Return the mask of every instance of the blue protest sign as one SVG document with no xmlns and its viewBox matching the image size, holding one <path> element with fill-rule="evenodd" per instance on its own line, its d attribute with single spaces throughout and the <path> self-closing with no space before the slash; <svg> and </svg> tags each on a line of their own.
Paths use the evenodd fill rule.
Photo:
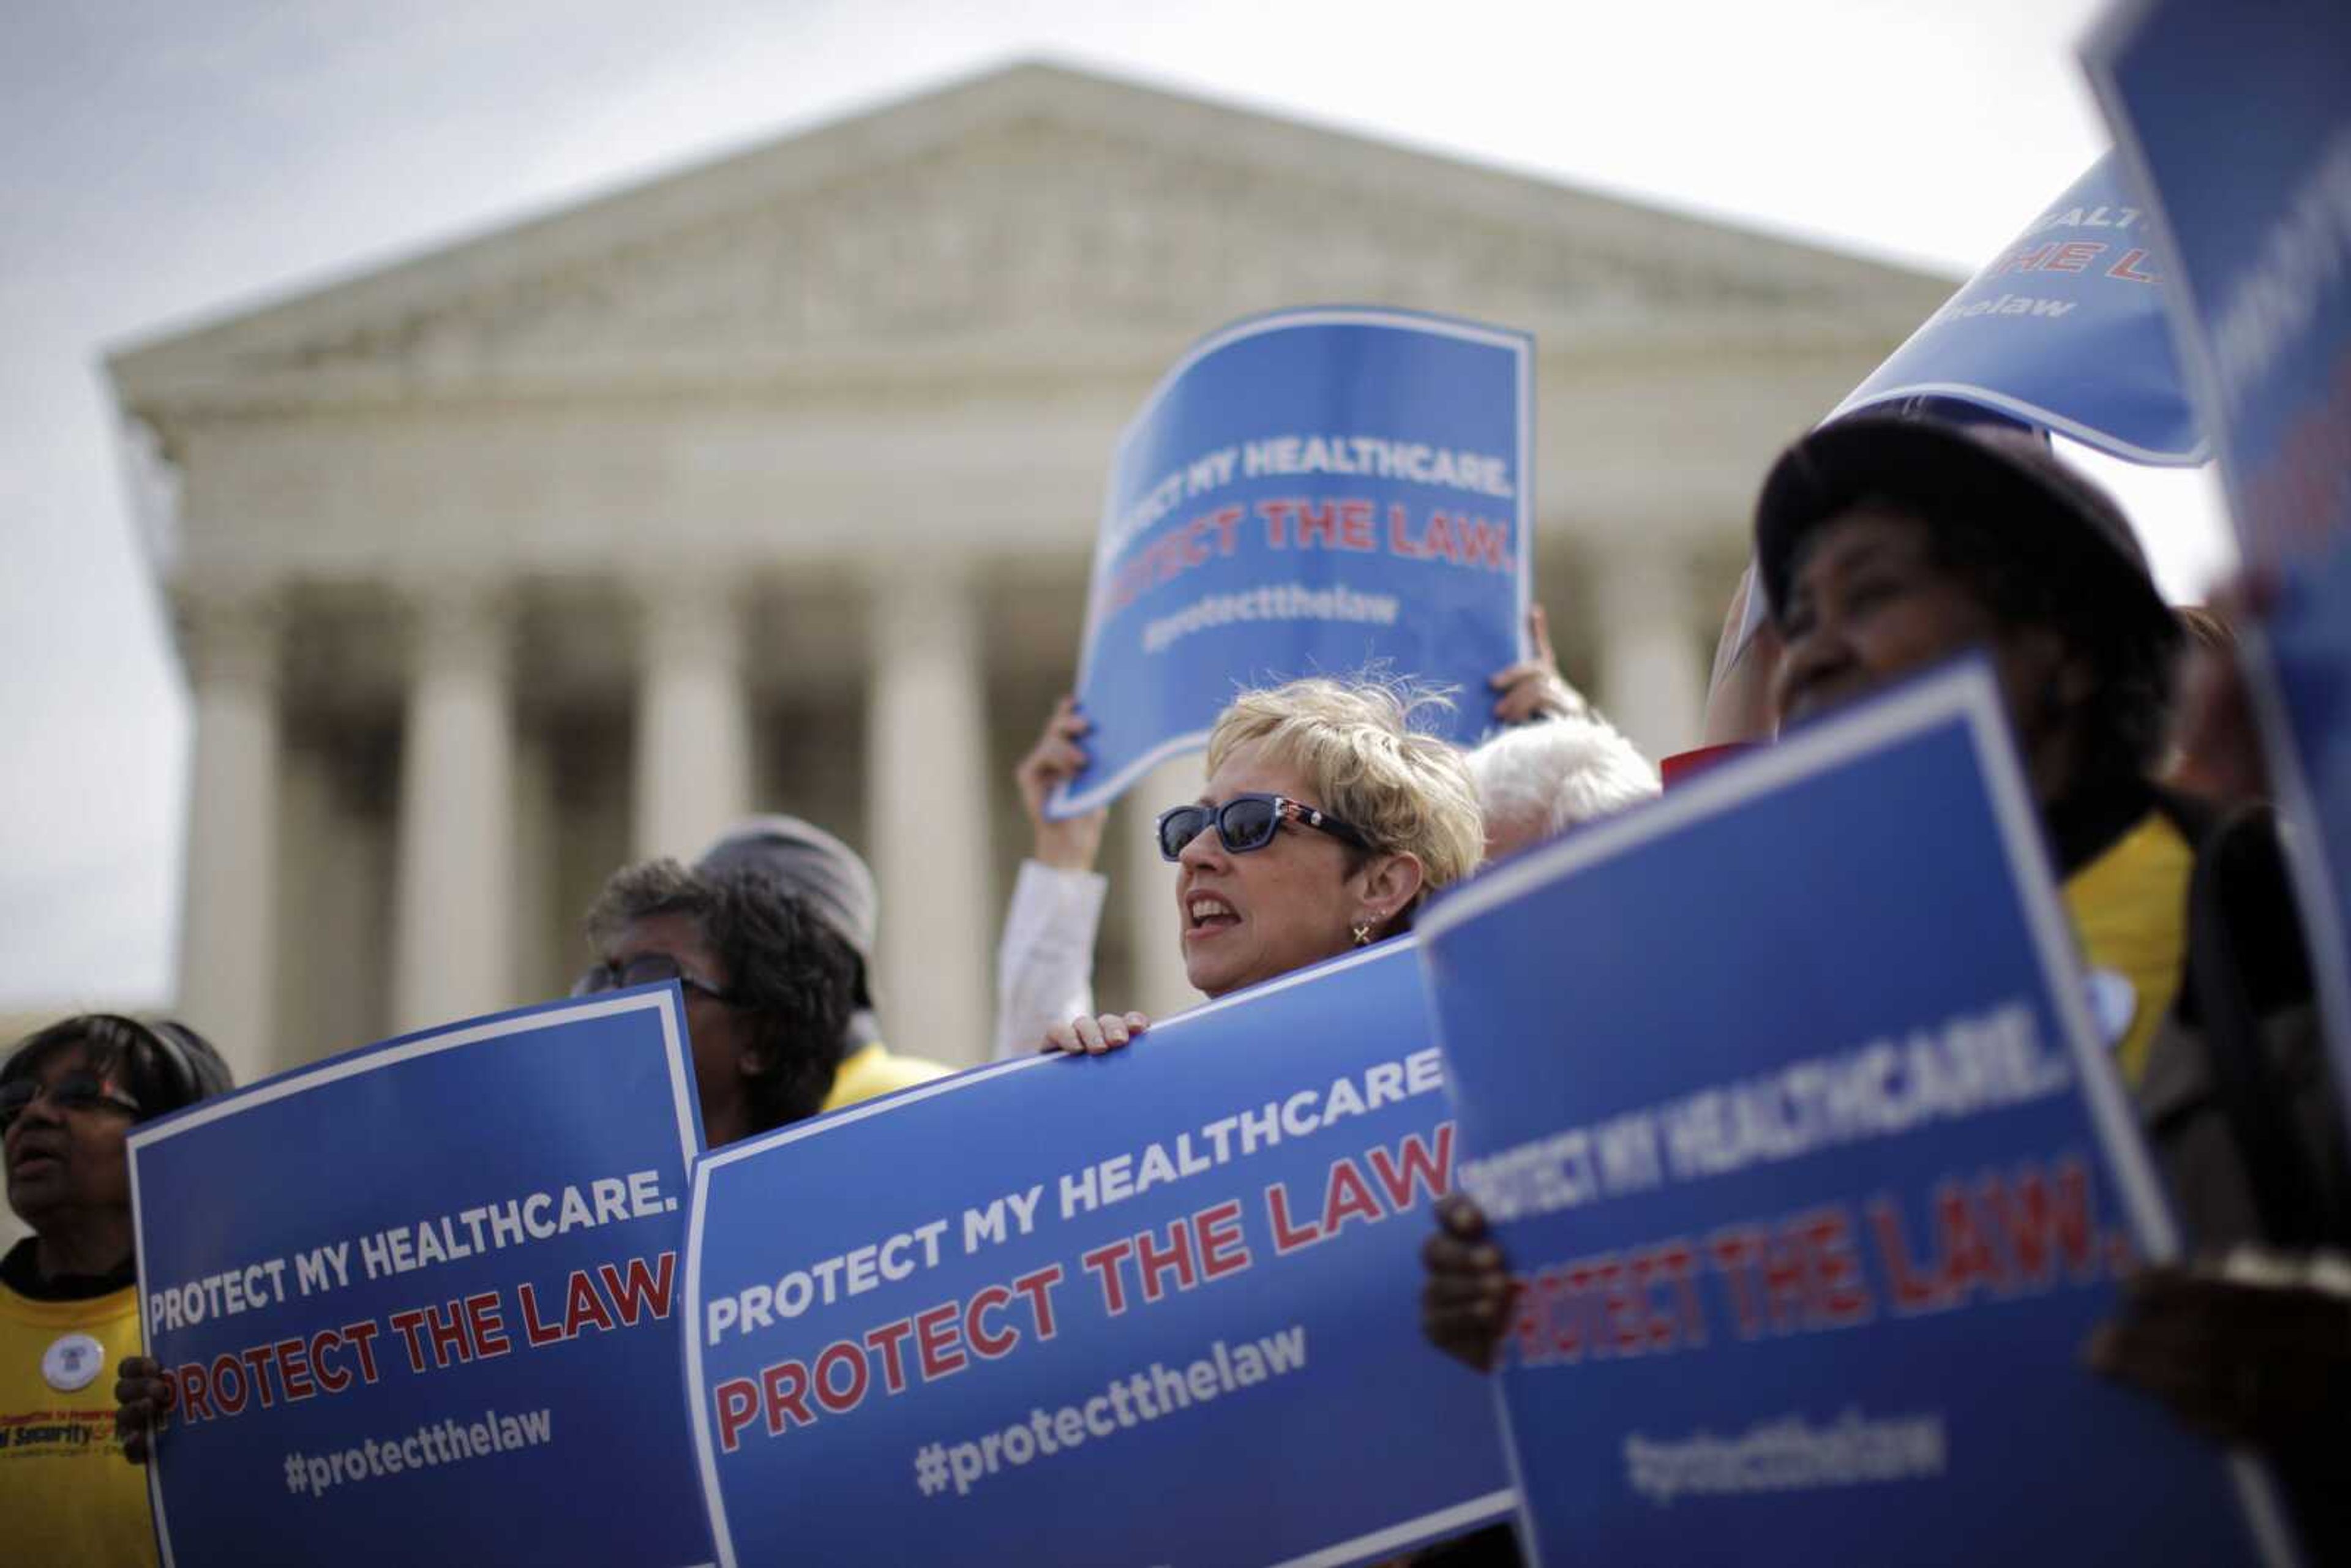
<svg viewBox="0 0 2351 1568">
<path fill-rule="evenodd" d="M 1424 921 L 1422 940 L 1461 1139 L 1459 1185 L 1486 1208 L 1520 1287 L 1496 1381 L 1536 1561 L 1710 1562 L 1734 1539 L 1742 1563 L 2241 1562 L 2282 1539 L 2271 1493 L 2142 1396 L 2097 1381 L 2080 1363 L 2084 1341 L 2116 1302 L 2115 1275 L 2130 1255 L 2168 1256 L 2177 1239 L 2121 1088 L 2096 1042 L 2033 812 L 1987 671 L 1977 664 L 1945 673 L 1699 778 L 1656 805 L 1589 828 L 1467 885 Z"/>
<path fill-rule="evenodd" d="M 2207 427 L 2211 431 L 2245 562 L 2279 579 L 2278 601 L 2249 643 L 2277 795 L 2297 833 L 2293 860 L 2340 1082 L 2351 1082 L 2351 13 L 2337 0 L 2278 0 L 2253 6 L 2164 2 L 2120 5 L 2085 47 L 2085 57 L 2177 269 L 2171 314 Z"/>
<path fill-rule="evenodd" d="M 1957 399 L 2056 432 L 2117 456 L 2145 464 L 2193 465 L 2205 460 L 2206 447 L 2180 376 L 2164 315 L 2161 252 L 2111 152 L 2095 164 L 1935 314 L 1833 413 L 1832 416 L 1919 399 Z"/>
<path fill-rule="evenodd" d="M 1488 725 L 1487 678 L 1522 657 L 1531 559 L 1531 340 L 1523 334 L 1390 309 L 1332 308 L 1285 312 L 1244 321 L 1203 340 L 1167 375 L 1123 434 L 1114 456 L 1092 571 L 1077 695 L 1091 724 L 1089 768 L 1057 792 L 1050 810 L 1063 816 L 1103 806 L 1151 766 L 1200 746 L 1236 689 L 1313 674 L 1345 674 L 1381 662 L 1393 674 L 1463 688 L 1454 738 L 1472 742 Z"/>
<path fill-rule="evenodd" d="M 506 1014 L 390 1041 L 282 1076 L 132 1131 L 130 1151 L 144 1343 L 175 1384 L 176 1410 L 148 1471 L 162 1562 L 260 1564 L 574 1562 L 669 1567 L 708 1561 L 711 1548 L 694 1480 L 673 1323 L 686 1177 L 701 1133 L 675 984 Z"/>
<path fill-rule="evenodd" d="M 1428 1206 L 1448 1179 L 1452 1144 L 1414 954 L 1401 944 L 1335 961 L 1156 1024 L 1138 1043 L 1106 1059 L 1033 1059 L 967 1074 L 726 1148 L 696 1167 L 686 1270 L 687 1375 L 697 1450 L 721 1563 L 1013 1562 L 1032 1564 L 1332 1564 L 1381 1558 L 1508 1512 L 1507 1480 L 1484 1391 L 1420 1341 L 1415 1281 Z"/>
</svg>

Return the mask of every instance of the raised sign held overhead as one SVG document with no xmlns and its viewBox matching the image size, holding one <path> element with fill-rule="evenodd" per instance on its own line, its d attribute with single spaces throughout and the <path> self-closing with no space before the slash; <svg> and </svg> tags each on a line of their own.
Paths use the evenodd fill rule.
<svg viewBox="0 0 2351 1568">
<path fill-rule="evenodd" d="M 1919 399 L 1953 399 L 2061 434 L 2116 456 L 2145 464 L 2190 466 L 2209 455 L 2179 368 L 2164 315 L 2162 249 L 2112 153 L 2099 160 L 1933 316 L 1834 411 L 1834 416 Z"/>
<path fill-rule="evenodd" d="M 1123 436 L 1114 459 L 1095 556 L 1079 678 L 1079 703 L 1090 721 L 1091 766 L 1056 794 L 1050 810 L 1064 816 L 1104 806 L 1149 767 L 1204 745 L 1214 720 L 1239 688 L 1368 669 L 1463 690 L 1452 738 L 1473 742 L 1487 726 L 1487 678 L 1523 657 L 1531 554 L 1531 340 L 1522 334 L 1395 310 L 1332 308 L 1285 312 L 1241 322 L 1203 341 L 1169 373 Z"/>
</svg>

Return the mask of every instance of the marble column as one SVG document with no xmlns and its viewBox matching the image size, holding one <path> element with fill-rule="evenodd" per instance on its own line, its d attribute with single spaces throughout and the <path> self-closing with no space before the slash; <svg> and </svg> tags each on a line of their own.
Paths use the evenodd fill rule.
<svg viewBox="0 0 2351 1568">
<path fill-rule="evenodd" d="M 512 753 L 513 785 L 512 915 L 514 976 L 518 998 L 528 1000 L 560 997 L 586 962 L 586 949 L 580 932 L 580 910 L 559 903 L 558 858 L 562 846 L 554 779 L 556 764 L 546 730 L 517 724 Z"/>
<path fill-rule="evenodd" d="M 413 605 L 407 716 L 402 747 L 394 930 L 393 1023 L 402 1031 L 444 1023 L 515 1004 L 513 747 L 504 606 L 489 592 L 455 588 L 420 596 Z"/>
<path fill-rule="evenodd" d="M 725 828 L 748 812 L 751 796 L 751 740 L 740 666 L 741 606 L 732 589 L 722 582 L 675 578 L 655 585 L 640 607 L 632 841 L 635 856 L 669 855 L 690 861 Z"/>
<path fill-rule="evenodd" d="M 183 643 L 191 674 L 193 717 L 186 852 L 179 936 L 176 1013 L 217 1045 L 240 1085 L 266 1073 L 275 1065 L 278 952 L 278 621 L 273 606 L 259 599 L 182 595 Z"/>
<path fill-rule="evenodd" d="M 1680 559 L 1668 549 L 1616 540 L 1609 542 L 1598 565 L 1597 592 L 1592 597 L 1598 622 L 1602 670 L 1601 705 L 1606 714 L 1652 760 L 1694 747 L 1700 741 L 1707 673 L 1698 632 L 1703 619 L 1691 604 L 1689 575 Z"/>
<path fill-rule="evenodd" d="M 984 655 L 968 584 L 957 571 L 935 569 L 877 581 L 872 601 L 866 782 L 872 858 L 880 895 L 879 939 L 874 975 L 885 1036 L 894 1049 L 955 1064 L 986 1061 L 992 1030 L 992 974 L 1000 915 L 990 887 L 988 788 Z"/>
<path fill-rule="evenodd" d="M 1153 829 L 1160 810 L 1196 799 L 1204 780 L 1203 758 L 1197 753 L 1165 761 L 1134 782 L 1114 809 L 1109 830 L 1120 852 L 1104 858 L 1120 896 L 1127 901 L 1133 958 L 1131 996 L 1097 995 L 1098 1005 L 1104 1010 L 1140 1010 L 1155 1019 L 1184 1010 L 1204 1000 L 1186 977 L 1181 945 L 1182 923 L 1175 894 L 1177 869 L 1160 855 Z"/>
</svg>

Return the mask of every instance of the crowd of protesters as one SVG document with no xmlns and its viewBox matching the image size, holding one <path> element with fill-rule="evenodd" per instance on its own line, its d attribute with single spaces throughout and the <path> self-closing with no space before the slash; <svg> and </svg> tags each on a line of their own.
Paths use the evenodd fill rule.
<svg viewBox="0 0 2351 1568">
<path fill-rule="evenodd" d="M 2320 1042 L 2310 973 L 2223 621 L 2169 611 L 2115 503 L 2027 434 L 1863 415 L 1798 440 L 1764 478 L 1754 520 L 1754 570 L 1730 608 L 1702 735 L 1667 779 L 1972 649 L 1990 655 L 2116 1061 L 2192 1244 L 2189 1262 L 2139 1271 L 2085 1357 L 2203 1432 L 2268 1453 L 2319 1556 L 2351 1551 L 2351 1491 L 2332 1476 L 2351 1391 L 2351 1268 L 2337 1260 L 2351 1226 L 2341 1111 Z M 1507 856 L 1657 793 L 1660 775 L 1561 677 L 1540 609 L 1528 628 L 1534 656 L 1493 676 L 1490 738 L 1466 752 L 1424 731 L 1422 711 L 1447 697 L 1396 681 L 1304 680 L 1238 695 L 1213 727 L 1202 793 L 1158 814 L 1157 847 L 1174 869 L 1186 977 L 1206 998 L 1222 998 L 1406 931 L 1430 896 Z M 131 1125 L 229 1087 L 217 1055 L 184 1026 L 85 1015 L 41 1030 L 0 1061 L 8 1203 L 35 1233 L 0 1260 L 0 1421 L 45 1411 L 90 1430 L 32 1454 L 0 1450 L 0 1531 L 46 1563 L 152 1562 L 143 1487 L 115 1454 L 138 1458 L 167 1427 L 172 1385 L 138 1351 L 124 1134 Z M 682 986 L 704 1128 L 713 1147 L 944 1074 L 884 1045 L 871 962 L 877 913 L 872 878 L 852 850 L 812 823 L 776 816 L 741 823 L 691 864 L 659 859 L 616 871 L 587 914 L 581 993 L 671 979 Z M 1104 814 L 1050 820 L 1044 801 L 1085 764 L 1086 718 L 1065 699 L 1015 773 L 1034 835 L 1004 923 L 994 1053 L 1122 1049 L 1149 1030 L 1141 1012 L 1096 1012 L 1091 985 Z M 1509 1354 L 1516 1292 L 1507 1260 L 1474 1207 L 1458 1196 L 1442 1205 L 1417 1290 L 1430 1342 L 1483 1373 Z M 1488 1532 L 1430 1558 L 1510 1561 L 1508 1533 Z M 1748 595 L 1766 611 L 1749 634 Z"/>
</svg>

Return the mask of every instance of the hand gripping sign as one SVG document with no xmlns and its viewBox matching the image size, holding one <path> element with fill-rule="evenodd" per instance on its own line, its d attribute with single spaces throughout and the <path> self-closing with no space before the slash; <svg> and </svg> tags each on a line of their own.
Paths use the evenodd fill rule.
<svg viewBox="0 0 2351 1568">
<path fill-rule="evenodd" d="M 1424 920 L 1422 944 L 1459 1126 L 1459 1185 L 1487 1210 L 1520 1287 L 1494 1382 L 1524 1505 L 1520 1531 L 1538 1563 L 1719 1561 L 1730 1540 L 1747 1563 L 2242 1562 L 2283 1539 L 2264 1478 L 2241 1469 L 2142 1397 L 2095 1379 L 2079 1359 L 2129 1257 L 2170 1255 L 2178 1243 L 2123 1092 L 2095 1039 L 2032 810 L 1987 673 L 1975 664 L 1931 677 L 1472 882 Z"/>
<path fill-rule="evenodd" d="M 2164 315 L 2162 251 L 2114 155 L 2103 157 L 1932 316 L 1830 416 L 1920 399 L 1956 399 L 2067 435 L 2118 457 L 2147 464 L 2186 465 L 2203 462 L 2207 450 L 2179 369 Z"/>
<path fill-rule="evenodd" d="M 2283 0 L 2249 6 L 2170 2 L 2117 5 L 2084 50 L 2106 110 L 2178 267 L 2171 313 L 2203 417 L 2213 435 L 2244 561 L 2277 580 L 2276 601 L 2248 643 L 2278 797 L 2300 840 L 2293 860 L 2340 1082 L 2351 1082 L 2351 12 L 2336 0 Z"/>
<path fill-rule="evenodd" d="M 967 1074 L 729 1147 L 696 1168 L 684 1311 L 697 1452 L 721 1563 L 967 1562 L 1085 1565 L 1334 1564 L 1388 1557 L 1507 1512 L 1510 1500 L 1484 1391 L 1420 1341 L 1415 1285 L 1429 1204 L 1447 1183 L 1452 1140 L 1411 949 L 1401 944 L 1340 959 L 1157 1024 L 1134 1046 L 1108 1059 L 1040 1058 Z"/>
<path fill-rule="evenodd" d="M 1469 693 L 1453 715 L 1456 740 L 1474 741 L 1486 727 L 1486 680 L 1523 657 L 1531 556 L 1531 339 L 1519 333 L 1390 309 L 1332 308 L 1291 310 L 1240 322 L 1202 341 L 1165 377 L 1121 438 L 1113 466 L 1092 571 L 1077 695 L 1092 727 L 1090 768 L 1057 792 L 1050 810 L 1065 816 L 1102 807 L 1153 765 L 1204 745 L 1214 719 L 1239 688 L 1374 668 Z"/>
<path fill-rule="evenodd" d="M 130 1144 L 144 1342 L 175 1383 L 176 1408 L 148 1470 L 162 1563 L 258 1564 L 579 1562 L 666 1568 L 709 1560 L 707 1530 L 694 1487 L 673 1323 L 686 1174 L 701 1134 L 674 984 L 506 1014 L 386 1042 L 282 1076 L 134 1130 Z"/>
</svg>

